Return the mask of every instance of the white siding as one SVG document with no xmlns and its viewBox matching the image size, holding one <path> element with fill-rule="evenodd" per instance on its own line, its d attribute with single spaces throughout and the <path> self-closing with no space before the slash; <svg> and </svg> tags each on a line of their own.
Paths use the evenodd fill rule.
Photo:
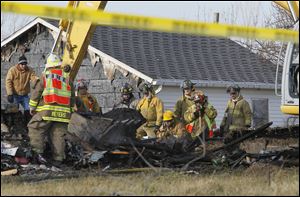
<svg viewBox="0 0 300 197">
<path fill-rule="evenodd" d="M 273 121 L 272 127 L 277 126 L 286 126 L 286 120 L 289 116 L 283 114 L 280 110 L 280 106 L 281 102 L 280 97 L 275 96 L 274 90 L 250 89 L 242 89 L 241 92 L 244 97 L 249 103 L 252 110 L 252 103 L 251 99 L 256 98 L 267 98 L 269 102 L 269 121 Z M 210 103 L 217 109 L 218 113 L 216 120 L 218 126 L 219 126 L 224 114 L 225 109 L 229 96 L 226 92 L 226 88 L 206 88 L 202 89 L 208 97 Z M 175 103 L 179 99 L 182 94 L 182 90 L 178 87 L 164 86 L 162 90 L 158 95 L 162 100 L 164 104 L 165 110 L 167 109 L 174 110 Z"/>
</svg>

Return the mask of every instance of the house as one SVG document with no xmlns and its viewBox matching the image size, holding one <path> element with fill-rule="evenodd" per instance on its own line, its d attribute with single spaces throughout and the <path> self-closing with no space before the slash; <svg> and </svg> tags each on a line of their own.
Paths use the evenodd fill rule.
<svg viewBox="0 0 300 197">
<path fill-rule="evenodd" d="M 254 125 L 258 124 L 262 121 L 273 121 L 273 126 L 280 126 L 284 125 L 288 116 L 282 114 L 280 110 L 280 97 L 275 96 L 274 90 L 276 66 L 270 62 L 251 52 L 230 39 L 200 36 L 126 29 L 104 26 L 98 26 L 94 34 L 86 56 L 78 73 L 77 79 L 83 78 L 90 79 L 89 91 L 94 94 L 105 112 L 111 109 L 113 105 L 120 98 L 120 88 L 126 81 L 135 85 L 144 80 L 163 87 L 158 96 L 163 100 L 165 109 L 173 109 L 175 103 L 182 94 L 180 85 L 184 79 L 189 79 L 196 83 L 196 87 L 204 91 L 210 101 L 218 110 L 217 126 L 222 119 L 229 95 L 226 94 L 226 87 L 234 83 L 241 87 L 243 96 L 248 100 L 254 112 Z M 39 74 L 44 68 L 45 60 L 51 49 L 58 31 L 57 21 L 47 21 L 40 18 L 36 18 L 22 28 L 5 39 L 1 43 L 1 101 L 5 102 L 5 76 L 9 68 L 16 63 L 19 56 L 24 52 L 29 61 L 29 65 Z"/>
</svg>

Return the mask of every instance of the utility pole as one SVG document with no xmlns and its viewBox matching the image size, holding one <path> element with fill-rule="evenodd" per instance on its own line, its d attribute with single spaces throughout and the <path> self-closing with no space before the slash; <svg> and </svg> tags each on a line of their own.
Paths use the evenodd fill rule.
<svg viewBox="0 0 300 197">
<path fill-rule="evenodd" d="M 213 23 L 214 22 L 215 23 L 219 23 L 219 12 L 215 12 L 214 15 Z"/>
</svg>

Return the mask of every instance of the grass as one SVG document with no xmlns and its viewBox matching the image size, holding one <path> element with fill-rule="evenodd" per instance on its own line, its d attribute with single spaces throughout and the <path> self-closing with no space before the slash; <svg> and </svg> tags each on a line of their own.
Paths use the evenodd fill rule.
<svg viewBox="0 0 300 197">
<path fill-rule="evenodd" d="M 299 195 L 299 168 L 280 169 L 279 167 L 256 165 L 245 170 L 227 171 L 209 174 L 185 174 L 178 172 L 167 172 L 160 174 L 152 173 L 114 174 L 98 176 L 55 180 L 48 180 L 37 182 L 31 182 L 17 181 L 16 177 L 10 177 L 8 182 L 1 179 L 1 195 L 33 195 L 37 196 L 46 195 L 135 195 L 280 195 Z"/>
</svg>

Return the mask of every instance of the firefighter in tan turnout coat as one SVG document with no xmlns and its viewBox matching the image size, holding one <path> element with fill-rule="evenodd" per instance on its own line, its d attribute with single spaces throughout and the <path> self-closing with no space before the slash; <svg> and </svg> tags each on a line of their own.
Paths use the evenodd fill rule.
<svg viewBox="0 0 300 197">
<path fill-rule="evenodd" d="M 36 80 L 32 88 L 31 96 L 29 104 L 30 106 L 30 112 L 33 116 L 28 125 L 30 141 L 34 151 L 37 153 L 37 161 L 44 164 L 46 161 L 43 156 L 45 145 L 45 139 L 48 135 L 52 146 L 54 162 L 60 163 L 64 160 L 65 156 L 64 152 L 65 148 L 64 136 L 67 131 L 67 127 L 70 117 L 72 111 L 72 107 L 74 103 L 74 90 L 72 85 L 69 80 L 69 76 L 68 67 L 61 68 L 61 61 L 60 57 L 54 54 L 49 55 L 45 69 L 40 78 Z"/>
<path fill-rule="evenodd" d="M 222 122 L 220 126 L 221 131 L 226 135 L 232 135 L 237 131 L 242 129 L 246 129 L 250 127 L 251 127 L 252 114 L 249 103 L 246 101 L 240 93 L 240 87 L 236 85 L 232 85 L 234 86 L 230 86 L 227 90 L 227 93 L 229 93 L 231 97 L 227 104 L 227 105 L 224 116 Z"/>
</svg>

